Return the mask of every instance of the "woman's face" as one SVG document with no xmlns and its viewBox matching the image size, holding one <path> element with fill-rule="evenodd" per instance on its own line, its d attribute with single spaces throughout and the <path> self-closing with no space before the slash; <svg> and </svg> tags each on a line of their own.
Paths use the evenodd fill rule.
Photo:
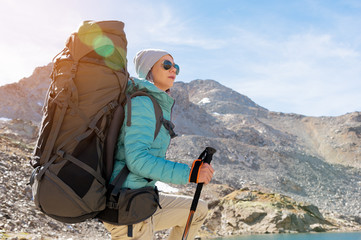
<svg viewBox="0 0 361 240">
<path fill-rule="evenodd" d="M 158 87 L 160 89 L 164 91 L 168 90 L 172 87 L 176 77 L 176 70 L 174 66 L 167 70 L 164 69 L 163 64 L 164 60 L 168 60 L 169 61 L 174 65 L 174 63 L 173 58 L 169 55 L 165 55 L 156 62 L 153 66 L 151 70 L 151 72 L 153 76 L 154 85 Z"/>
</svg>

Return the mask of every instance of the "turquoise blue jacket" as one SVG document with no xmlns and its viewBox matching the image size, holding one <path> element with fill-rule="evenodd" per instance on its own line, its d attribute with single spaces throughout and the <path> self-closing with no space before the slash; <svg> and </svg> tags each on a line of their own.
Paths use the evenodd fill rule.
<svg viewBox="0 0 361 240">
<path fill-rule="evenodd" d="M 138 96 L 131 99 L 131 126 L 126 126 L 127 112 L 126 110 L 125 119 L 118 140 L 115 155 L 115 160 L 113 173 L 110 181 L 112 181 L 126 164 L 130 172 L 123 186 L 127 188 L 135 189 L 147 186 L 154 186 L 156 181 L 161 181 L 167 183 L 180 184 L 184 184 L 188 183 L 190 171 L 190 167 L 186 164 L 174 162 L 166 159 L 166 152 L 170 143 L 170 136 L 167 130 L 162 126 L 155 140 L 154 135 L 156 122 L 153 104 L 148 96 Z M 174 99 L 165 92 L 157 88 L 154 84 L 144 80 L 134 79 L 135 83 L 141 88 L 147 88 L 149 94 L 153 96 L 159 103 L 163 111 L 163 117 L 170 121 Z M 145 178 L 152 179 L 149 183 Z"/>
</svg>

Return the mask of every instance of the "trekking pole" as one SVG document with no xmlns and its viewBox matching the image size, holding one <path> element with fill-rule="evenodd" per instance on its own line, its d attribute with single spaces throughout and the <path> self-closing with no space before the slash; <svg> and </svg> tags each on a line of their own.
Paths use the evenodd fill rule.
<svg viewBox="0 0 361 240">
<path fill-rule="evenodd" d="M 190 210 L 190 211 L 186 225 L 182 238 L 182 240 L 186 240 L 187 239 L 190 227 L 193 217 L 194 213 L 195 213 L 200 196 L 203 185 L 203 183 L 198 183 L 197 186 L 192 203 Z M 209 147 L 207 147 L 201 154 L 198 159 L 201 159 L 203 163 L 207 163 L 210 164 L 213 154 L 217 151 L 213 148 Z"/>
</svg>

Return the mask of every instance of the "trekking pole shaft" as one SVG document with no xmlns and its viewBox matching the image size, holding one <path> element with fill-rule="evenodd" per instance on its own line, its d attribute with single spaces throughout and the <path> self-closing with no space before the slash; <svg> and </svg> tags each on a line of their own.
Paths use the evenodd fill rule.
<svg viewBox="0 0 361 240">
<path fill-rule="evenodd" d="M 186 240 L 188 236 L 189 231 L 193 217 L 194 214 L 196 210 L 199 200 L 201 192 L 202 189 L 204 184 L 203 183 L 199 183 L 198 182 L 197 187 L 192 203 L 190 211 L 186 225 L 182 238 L 182 240 Z M 199 158 L 200 160 L 201 158 L 203 162 L 210 164 L 213 155 L 216 151 L 216 150 L 210 147 L 207 147 L 202 153 Z"/>
<path fill-rule="evenodd" d="M 197 207 L 200 196 L 200 194 L 202 190 L 204 184 L 203 183 L 199 183 L 198 185 L 197 183 L 197 186 L 193 201 L 192 200 L 192 204 L 190 210 L 191 210 L 195 211 Z"/>
<path fill-rule="evenodd" d="M 194 215 L 195 211 L 191 210 L 188 217 L 186 227 L 183 234 L 182 239 L 182 240 L 186 240 L 188 236 L 190 226 Z"/>
</svg>

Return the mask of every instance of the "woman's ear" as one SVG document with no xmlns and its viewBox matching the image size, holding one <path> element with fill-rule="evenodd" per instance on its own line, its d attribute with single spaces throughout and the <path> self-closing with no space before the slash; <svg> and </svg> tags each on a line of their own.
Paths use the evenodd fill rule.
<svg viewBox="0 0 361 240">
<path fill-rule="evenodd" d="M 150 82 L 154 83 L 153 75 L 152 72 L 152 68 L 148 73 L 146 77 L 146 81 L 147 80 Z"/>
</svg>

